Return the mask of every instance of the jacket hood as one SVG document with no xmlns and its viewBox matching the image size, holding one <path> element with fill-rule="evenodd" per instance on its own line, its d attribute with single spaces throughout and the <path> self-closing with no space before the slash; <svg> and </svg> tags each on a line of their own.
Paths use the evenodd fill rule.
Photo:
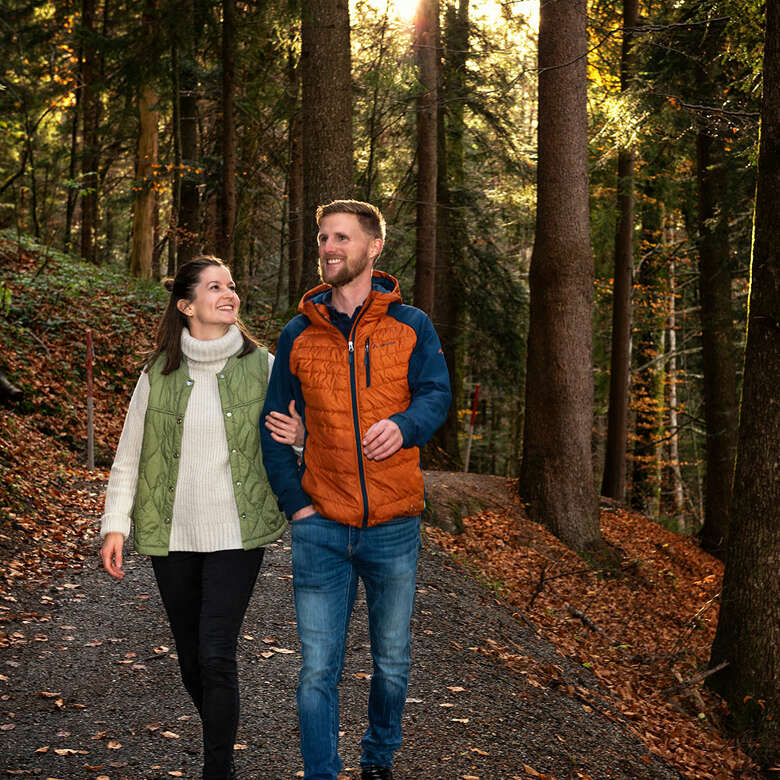
<svg viewBox="0 0 780 780">
<path fill-rule="evenodd" d="M 372 274 L 372 288 L 366 301 L 381 299 L 385 305 L 402 301 L 399 284 L 396 278 L 386 272 L 374 270 Z M 330 302 L 330 292 L 333 288 L 330 284 L 323 283 L 305 293 L 298 305 L 298 312 L 310 316 L 310 305 L 324 305 Z"/>
</svg>

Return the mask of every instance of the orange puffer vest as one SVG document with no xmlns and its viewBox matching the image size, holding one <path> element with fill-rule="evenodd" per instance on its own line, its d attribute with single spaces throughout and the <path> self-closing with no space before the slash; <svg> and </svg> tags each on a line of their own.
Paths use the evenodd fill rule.
<svg viewBox="0 0 780 780">
<path fill-rule="evenodd" d="M 348 341 L 330 321 L 326 305 L 314 300 L 330 287 L 325 284 L 310 291 L 298 307 L 312 324 L 294 343 L 290 355 L 290 370 L 300 381 L 304 397 L 306 422 L 305 465 L 301 486 L 311 498 L 315 509 L 326 517 L 352 526 L 375 525 L 395 517 L 419 515 L 424 507 L 424 488 L 418 447 L 403 448 L 384 461 L 377 462 L 363 458 L 361 442 L 368 428 L 377 421 L 406 410 L 412 400 L 407 375 L 410 357 L 417 342 L 417 332 L 408 324 L 387 314 L 389 305 L 402 302 L 397 282 L 389 275 L 376 272 L 373 276 L 393 281 L 392 292 L 373 289 L 357 316 Z"/>
</svg>

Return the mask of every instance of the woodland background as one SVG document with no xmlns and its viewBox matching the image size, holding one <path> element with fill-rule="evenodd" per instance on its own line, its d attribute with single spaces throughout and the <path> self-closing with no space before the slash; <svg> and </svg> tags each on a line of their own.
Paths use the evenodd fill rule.
<svg viewBox="0 0 780 780">
<path fill-rule="evenodd" d="M 696 536 L 705 551 L 729 561 L 733 594 L 710 663 L 731 665 L 708 679 L 728 697 L 737 730 L 756 735 L 766 767 L 776 754 L 779 710 L 778 519 L 778 251 L 771 225 L 779 203 L 776 151 L 759 164 L 759 126 L 767 150 L 777 136 L 777 2 L 692 0 L 609 3 L 596 0 L 401 2 L 147 0 L 5 1 L 0 25 L 0 224 L 5 239 L 42 257 L 33 279 L 44 287 L 50 270 L 72 254 L 123 277 L 157 280 L 197 253 L 214 252 L 230 263 L 255 334 L 272 344 L 303 293 L 316 282 L 313 208 L 334 197 L 358 197 L 381 207 L 390 227 L 380 266 L 399 278 L 405 298 L 431 313 L 447 355 L 456 401 L 447 422 L 425 453 L 426 465 L 456 471 L 463 468 L 472 403 L 479 388 L 469 471 L 514 477 L 531 516 L 591 562 L 610 563 L 599 522 L 597 494 L 640 511 L 673 532 Z M 33 313 L 21 304 L 9 269 L 0 289 L 4 341 L 37 350 Z M 0 355 L 3 399 L 14 405 L 23 389 L 15 359 Z M 748 300 L 758 317 L 757 363 L 749 362 Z M 739 403 L 750 364 L 756 387 L 739 431 Z M 99 460 L 110 462 L 114 434 L 98 445 Z M 74 433 L 68 444 L 78 452 L 84 441 Z M 728 553 L 735 538 L 747 546 Z"/>
</svg>

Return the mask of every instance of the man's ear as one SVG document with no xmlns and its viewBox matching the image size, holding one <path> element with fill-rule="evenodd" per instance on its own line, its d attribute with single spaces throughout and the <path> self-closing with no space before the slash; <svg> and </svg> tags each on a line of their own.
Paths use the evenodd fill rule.
<svg viewBox="0 0 780 780">
<path fill-rule="evenodd" d="M 187 309 L 191 306 L 190 302 L 184 299 L 179 299 L 176 304 L 179 311 L 186 316 L 190 316 L 187 313 Z"/>
<path fill-rule="evenodd" d="M 381 252 L 383 248 L 383 242 L 381 238 L 374 238 L 371 243 L 370 258 L 371 256 L 372 263 L 375 263 Z"/>
</svg>

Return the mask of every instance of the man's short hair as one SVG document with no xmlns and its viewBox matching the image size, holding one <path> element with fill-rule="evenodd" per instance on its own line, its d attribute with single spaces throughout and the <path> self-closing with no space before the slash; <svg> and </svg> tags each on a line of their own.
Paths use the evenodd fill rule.
<svg viewBox="0 0 780 780">
<path fill-rule="evenodd" d="M 379 209 L 369 203 L 356 200 L 336 200 L 317 207 L 316 216 L 316 222 L 319 227 L 322 218 L 330 214 L 342 213 L 355 214 L 363 230 L 368 234 L 384 241 L 386 229 L 385 219 Z"/>
</svg>

